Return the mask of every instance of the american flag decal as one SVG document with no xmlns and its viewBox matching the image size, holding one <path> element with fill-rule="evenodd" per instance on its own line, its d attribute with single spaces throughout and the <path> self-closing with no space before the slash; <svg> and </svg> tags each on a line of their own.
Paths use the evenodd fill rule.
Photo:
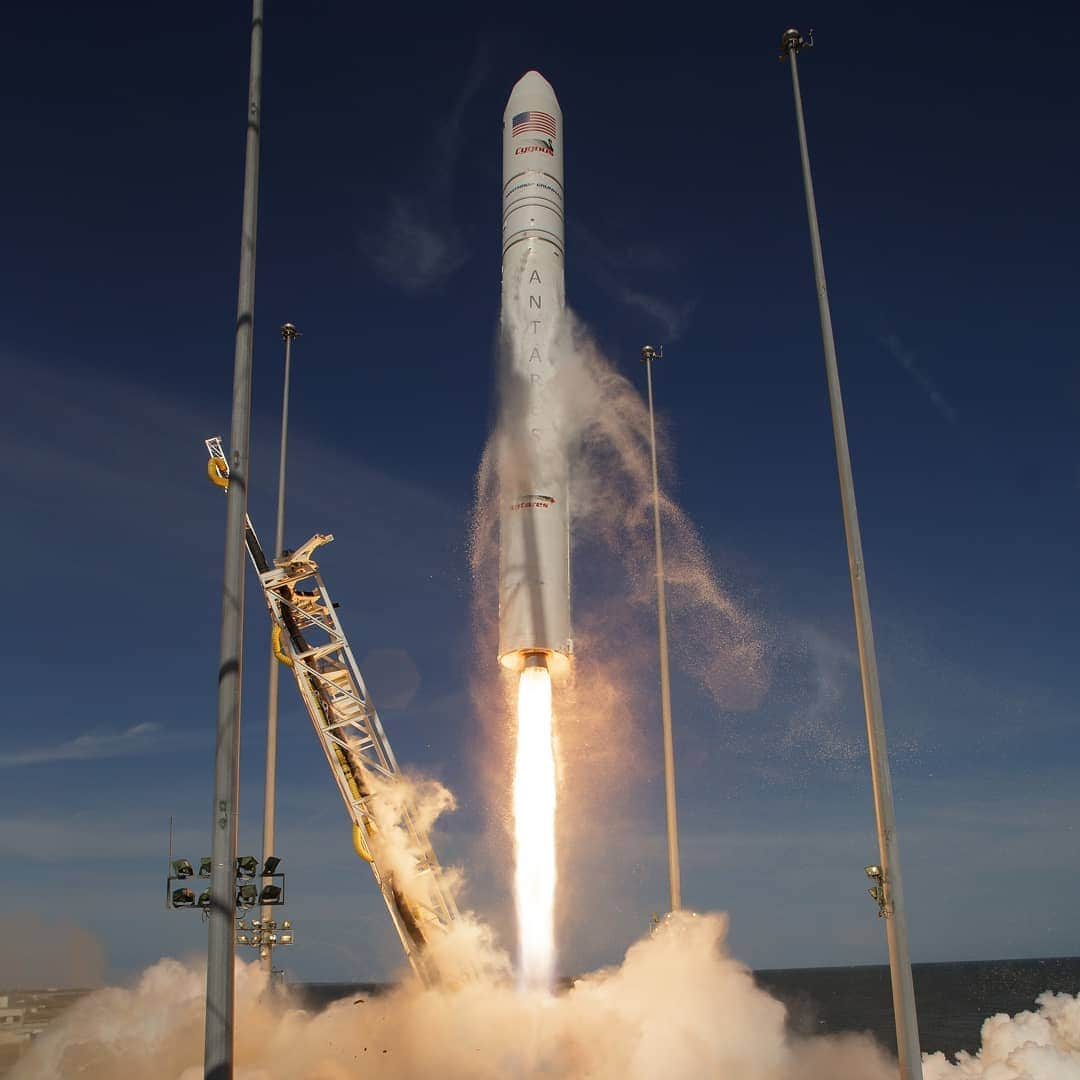
<svg viewBox="0 0 1080 1080">
<path fill-rule="evenodd" d="M 512 119 L 512 137 L 527 133 L 533 132 L 555 138 L 557 133 L 555 119 L 547 113 L 539 111 L 527 111 L 515 115 Z"/>
</svg>

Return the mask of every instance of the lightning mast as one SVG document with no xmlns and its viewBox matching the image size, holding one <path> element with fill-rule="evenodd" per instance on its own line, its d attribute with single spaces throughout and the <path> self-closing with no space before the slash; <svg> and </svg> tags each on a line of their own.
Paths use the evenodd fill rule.
<svg viewBox="0 0 1080 1080">
<path fill-rule="evenodd" d="M 812 31 L 808 41 L 796 29 L 789 29 L 782 35 L 780 59 L 790 62 L 799 143 L 827 379 L 849 563 L 868 738 L 877 831 L 881 865 L 868 867 L 866 873 L 877 883 L 871 891 L 886 925 L 901 1080 L 922 1080 L 921 1055 L 901 877 L 892 788 L 885 733 L 882 702 L 858 515 L 815 199 L 812 180 L 797 65 L 797 53 L 813 44 Z"/>
<path fill-rule="evenodd" d="M 669 879 L 669 911 L 678 911 L 681 907 L 681 880 L 671 702 L 664 566 L 661 530 L 660 504 L 652 378 L 652 362 L 663 357 L 663 347 L 656 349 L 647 344 L 641 351 L 641 361 L 646 365 L 650 427 L 650 441 L 653 493 L 653 508 L 656 562 L 658 633 L 661 686 L 661 704 L 664 757 L 666 818 Z"/>
<path fill-rule="evenodd" d="M 235 866 L 237 833 L 243 641 L 244 575 L 243 559 L 250 443 L 256 241 L 261 133 L 261 91 L 264 0 L 253 0 L 250 30 L 250 61 L 246 125 L 246 148 L 243 193 L 242 230 L 235 339 L 230 464 L 235 481 L 228 493 L 218 688 L 211 854 L 212 864 L 204 1034 L 204 1069 L 206 1080 L 233 1080 L 235 985 Z"/>
</svg>

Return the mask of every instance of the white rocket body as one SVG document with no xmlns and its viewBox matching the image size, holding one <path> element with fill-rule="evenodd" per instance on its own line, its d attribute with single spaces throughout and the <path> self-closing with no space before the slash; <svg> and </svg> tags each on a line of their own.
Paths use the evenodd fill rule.
<svg viewBox="0 0 1080 1080">
<path fill-rule="evenodd" d="M 563 143 L 562 114 L 552 86 L 538 73 L 530 70 L 513 88 L 503 117 L 503 195 L 501 357 L 502 424 L 500 432 L 500 663 L 513 669 L 540 662 L 555 673 L 566 668 L 571 652 L 568 484 L 562 401 L 566 392 L 559 382 L 561 346 L 565 339 Z"/>
</svg>

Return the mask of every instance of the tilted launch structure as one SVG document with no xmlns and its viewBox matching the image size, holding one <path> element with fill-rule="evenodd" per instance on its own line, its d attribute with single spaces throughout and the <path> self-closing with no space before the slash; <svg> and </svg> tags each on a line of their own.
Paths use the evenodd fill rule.
<svg viewBox="0 0 1080 1080">
<path fill-rule="evenodd" d="M 412 968 L 428 985 L 445 976 L 455 977 L 464 973 L 441 971 L 431 952 L 460 916 L 427 833 L 416 823 L 394 754 L 360 672 L 333 603 L 312 554 L 334 537 L 318 533 L 297 550 L 284 553 L 270 564 L 248 516 L 246 520 L 246 548 L 259 579 L 272 624 L 274 655 L 290 668 L 352 823 L 354 849 L 370 867 Z M 206 440 L 210 477 L 221 486 L 227 486 L 229 471 L 219 437 Z"/>
</svg>

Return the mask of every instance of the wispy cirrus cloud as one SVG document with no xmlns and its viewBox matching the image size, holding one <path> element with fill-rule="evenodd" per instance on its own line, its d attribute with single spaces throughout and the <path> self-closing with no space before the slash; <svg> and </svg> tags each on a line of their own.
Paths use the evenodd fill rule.
<svg viewBox="0 0 1080 1080">
<path fill-rule="evenodd" d="M 927 373 L 916 364 L 914 355 L 894 332 L 878 337 L 881 344 L 905 370 L 925 394 L 938 413 L 951 424 L 957 420 L 956 412 Z"/>
<path fill-rule="evenodd" d="M 486 49 L 480 48 L 474 57 L 464 85 L 448 112 L 439 118 L 432 136 L 433 153 L 411 185 L 403 184 L 392 197 L 382 221 L 361 238 L 376 274 L 408 293 L 419 293 L 435 288 L 457 271 L 470 257 L 462 232 L 453 219 L 452 197 L 462 141 L 460 136 L 466 110 L 485 79 L 488 67 Z"/>
<path fill-rule="evenodd" d="M 677 340 L 683 335 L 696 305 L 696 301 L 690 301 L 679 304 L 664 299 L 658 296 L 632 289 L 623 289 L 616 294 L 619 300 L 626 305 L 640 309 L 659 323 L 664 333 L 666 341 L 673 342 Z"/>
<path fill-rule="evenodd" d="M 75 760 L 95 760 L 144 754 L 160 746 L 158 738 L 161 729 L 159 724 L 144 721 L 118 733 L 86 733 L 60 743 L 48 744 L 0 753 L 0 768 L 7 768 Z"/>
<path fill-rule="evenodd" d="M 574 243 L 580 250 L 586 270 L 601 288 L 620 303 L 643 312 L 658 324 L 666 342 L 674 342 L 684 334 L 696 306 L 696 299 L 671 299 L 651 289 L 642 288 L 642 283 L 659 273 L 671 276 L 677 261 L 668 251 L 634 245 L 615 247 L 606 244 L 580 222 L 575 222 L 573 228 Z"/>
<path fill-rule="evenodd" d="M 371 262 L 379 275 L 408 293 L 420 293 L 436 286 L 449 277 L 467 261 L 468 254 L 457 228 L 446 219 L 436 220 L 430 204 L 420 197 L 395 197 L 380 231 L 374 239 Z"/>
</svg>

